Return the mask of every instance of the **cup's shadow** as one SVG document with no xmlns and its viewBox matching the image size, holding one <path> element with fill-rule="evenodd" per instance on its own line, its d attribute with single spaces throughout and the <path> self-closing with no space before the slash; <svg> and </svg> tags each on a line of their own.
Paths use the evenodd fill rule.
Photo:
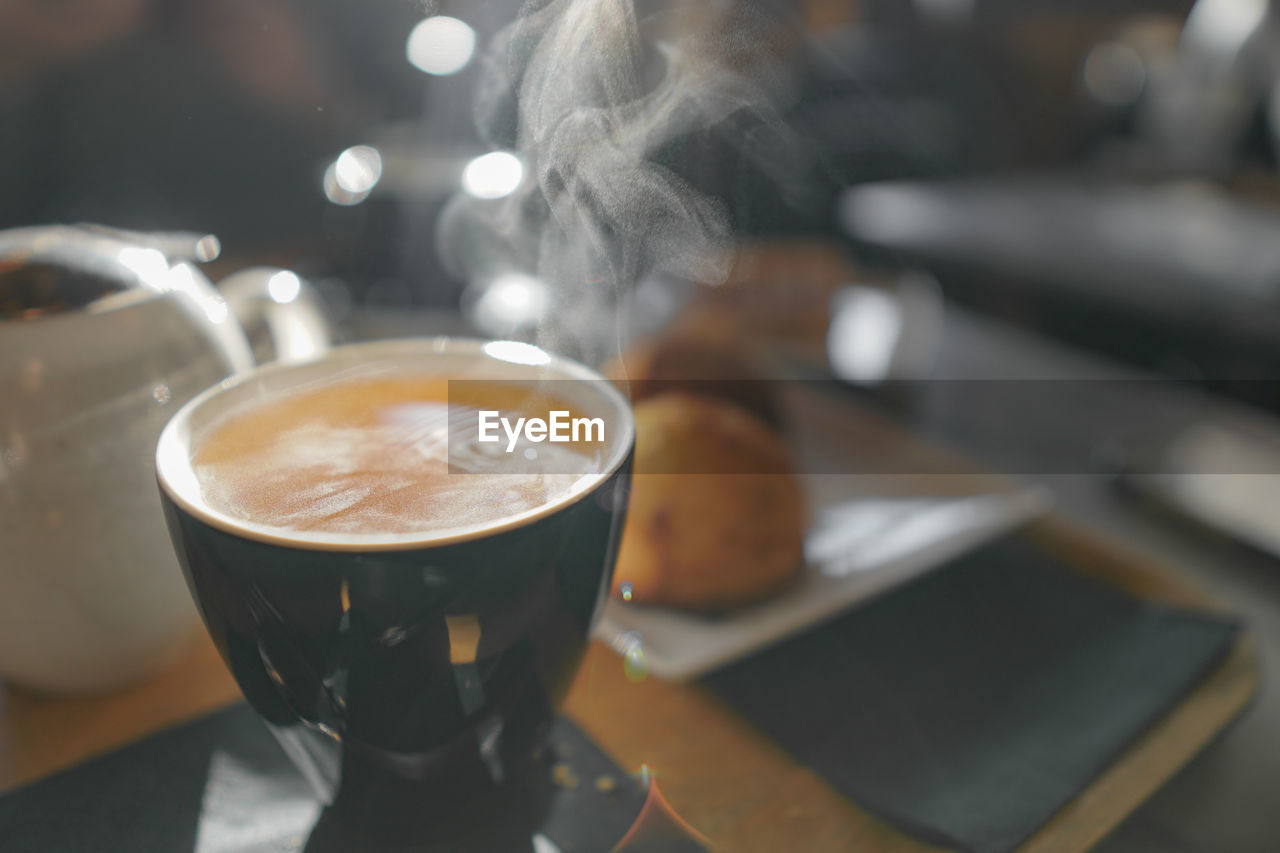
<svg viewBox="0 0 1280 853">
<path fill-rule="evenodd" d="M 377 850 L 392 853 L 453 853 L 457 851 L 506 851 L 534 853 L 533 837 L 541 832 L 557 794 L 552 757 L 544 756 L 525 769 L 518 777 L 499 783 L 452 774 L 436 779 L 408 784 L 367 766 L 348 764 L 336 799 L 321 814 L 306 843 L 303 853 L 346 853 L 357 850 Z"/>
<path fill-rule="evenodd" d="M 619 767 L 573 724 L 561 717 L 552 726 L 542 750 L 498 784 L 484 765 L 462 761 L 422 782 L 407 784 L 402 774 L 392 774 L 373 764 L 344 756 L 342 780 L 330 806 L 324 810 L 312 829 L 303 853 L 330 853 L 373 850 L 395 853 L 471 853 L 490 851 L 533 853 L 612 850 L 648 811 L 647 798 L 653 791 L 646 778 L 637 778 Z M 703 847 L 650 847 L 640 844 L 627 850 L 699 850 Z M 650 833 L 641 833 L 637 841 L 652 840 Z"/>
</svg>

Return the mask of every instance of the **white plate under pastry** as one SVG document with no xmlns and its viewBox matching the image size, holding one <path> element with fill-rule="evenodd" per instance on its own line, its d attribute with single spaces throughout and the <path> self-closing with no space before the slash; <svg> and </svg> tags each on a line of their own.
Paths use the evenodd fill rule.
<svg viewBox="0 0 1280 853">
<path fill-rule="evenodd" d="M 836 616 L 850 607 L 924 574 L 991 541 L 1010 533 L 1046 512 L 1050 499 L 1042 489 L 1028 489 L 1016 492 L 962 497 L 859 498 L 821 509 L 805 541 L 806 566 L 800 577 L 779 595 L 764 602 L 724 614 L 707 616 L 660 607 L 630 604 L 610 598 L 594 633 L 623 654 L 640 644 L 650 674 L 675 681 L 690 680 Z"/>
</svg>

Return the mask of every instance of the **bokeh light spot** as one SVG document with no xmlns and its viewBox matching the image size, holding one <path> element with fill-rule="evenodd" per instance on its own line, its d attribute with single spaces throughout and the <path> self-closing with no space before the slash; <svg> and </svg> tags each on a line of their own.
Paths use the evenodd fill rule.
<svg viewBox="0 0 1280 853">
<path fill-rule="evenodd" d="M 444 76 L 456 73 L 466 66 L 472 57 L 476 42 L 476 32 L 463 21 L 449 16 L 436 15 L 419 22 L 410 32 L 406 46 L 406 56 L 409 62 L 423 72 L 434 75 Z"/>
<path fill-rule="evenodd" d="M 523 163 L 516 155 L 505 151 L 496 151 L 477 157 L 470 161 L 464 169 L 462 177 L 463 190 L 474 197 L 482 199 L 495 199 L 509 195 L 518 188 L 523 178 Z"/>
</svg>

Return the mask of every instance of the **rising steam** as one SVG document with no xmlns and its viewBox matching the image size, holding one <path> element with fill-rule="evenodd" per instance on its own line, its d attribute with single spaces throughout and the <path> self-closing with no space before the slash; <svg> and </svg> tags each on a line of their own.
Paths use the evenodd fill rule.
<svg viewBox="0 0 1280 853">
<path fill-rule="evenodd" d="M 700 191 L 665 162 L 683 141 L 743 110 L 761 111 L 767 99 L 761 80 L 738 70 L 747 58 L 755 69 L 762 67 L 756 38 L 741 20 L 725 24 L 742 6 L 711 0 L 689 5 L 679 21 L 670 12 L 639 16 L 632 0 L 534 0 L 495 40 L 486 55 L 476 101 L 476 120 L 482 136 L 496 148 L 516 148 L 525 164 L 525 179 L 515 194 L 494 202 L 460 196 L 449 202 L 438 231 L 441 252 L 455 272 L 474 284 L 515 273 L 536 277 L 551 293 L 550 319 L 533 331 L 539 344 L 595 361 L 616 346 L 618 299 L 638 282 L 654 276 L 714 284 L 724 280 L 731 260 L 729 215 L 721 201 Z"/>
</svg>

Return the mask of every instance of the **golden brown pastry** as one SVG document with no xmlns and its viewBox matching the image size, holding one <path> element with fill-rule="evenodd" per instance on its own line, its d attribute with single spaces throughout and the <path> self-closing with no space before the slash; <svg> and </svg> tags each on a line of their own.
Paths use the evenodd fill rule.
<svg viewBox="0 0 1280 853">
<path fill-rule="evenodd" d="M 685 393 L 669 393 L 636 404 L 637 445 L 630 506 L 614 579 L 614 593 L 634 602 L 659 604 L 691 610 L 719 610 L 751 602 L 774 593 L 800 572 L 806 515 L 801 487 L 782 438 L 759 418 L 727 401 Z"/>
</svg>

